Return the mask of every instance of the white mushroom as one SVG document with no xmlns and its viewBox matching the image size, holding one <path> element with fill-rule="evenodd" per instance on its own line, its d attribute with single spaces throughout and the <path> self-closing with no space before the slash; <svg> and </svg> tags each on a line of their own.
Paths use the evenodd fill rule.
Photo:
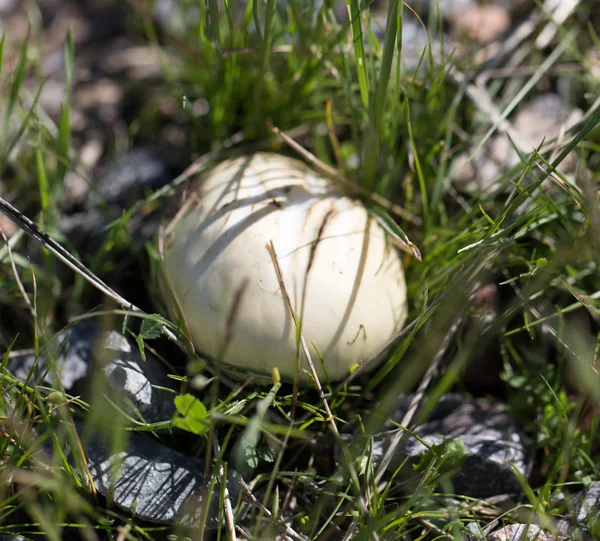
<svg viewBox="0 0 600 541">
<path fill-rule="evenodd" d="M 163 272 L 197 349 L 201 352 L 234 369 L 270 376 L 275 366 L 284 378 L 293 379 L 296 370 L 297 334 L 281 292 L 273 262 L 266 246 L 272 239 L 295 316 L 301 321 L 301 331 L 308 344 L 320 379 L 339 380 L 347 376 L 352 368 L 380 350 L 403 325 L 406 315 L 406 287 L 401 256 L 391 245 L 383 229 L 361 203 L 342 194 L 333 184 L 300 161 L 276 154 L 260 153 L 226 161 L 201 176 L 194 184 L 186 202 L 166 228 L 163 239 Z M 300 381 L 310 381 L 306 360 L 300 351 Z"/>
</svg>

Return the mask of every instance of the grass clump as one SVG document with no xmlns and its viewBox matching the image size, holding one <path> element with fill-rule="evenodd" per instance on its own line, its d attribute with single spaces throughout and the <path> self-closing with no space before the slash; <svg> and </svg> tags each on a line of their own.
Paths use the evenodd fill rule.
<svg viewBox="0 0 600 541">
<path fill-rule="evenodd" d="M 206 457 L 206 474 L 221 479 L 231 467 L 246 471 L 248 511 L 215 489 L 221 517 L 232 513 L 245 538 L 271 538 L 277 533 L 301 539 L 379 539 L 459 537 L 468 522 L 517 521 L 519 510 L 531 511 L 544 525 L 566 508 L 558 494 L 598 481 L 598 260 L 599 105 L 588 50 L 596 42 L 592 2 L 580 2 L 578 13 L 557 25 L 555 36 L 545 48 L 536 46 L 536 36 L 552 20 L 538 5 L 522 10 L 535 29 L 506 56 L 483 47 L 483 61 L 470 46 L 446 47 L 441 14 L 420 21 L 404 3 L 389 0 L 383 40 L 376 35 L 376 7 L 350 0 L 342 17 L 333 2 L 209 2 L 184 2 L 167 23 L 155 20 L 152 2 L 127 2 L 128 27 L 152 50 L 161 68 L 160 86 L 177 119 L 167 119 L 154 99 L 136 106 L 128 119 L 128 145 L 158 140 L 164 122 L 184 132 L 190 156 L 216 159 L 225 153 L 265 148 L 291 152 L 274 127 L 342 176 L 402 207 L 397 213 L 365 198 L 393 235 L 418 245 L 423 261 L 408 253 L 405 258 L 412 324 L 387 353 L 379 368 L 369 376 L 324 389 L 331 416 L 316 393 L 304 392 L 297 398 L 289 387 L 276 382 L 269 391 L 243 385 L 226 388 L 198 358 L 184 359 L 162 336 L 165 328 L 185 342 L 185 333 L 158 315 L 146 316 L 127 305 L 116 307 L 64 269 L 50 254 L 16 231 L 0 250 L 0 344 L 2 389 L 0 531 L 51 538 L 156 539 L 187 533 L 138 521 L 95 493 L 76 419 L 88 419 L 88 432 L 101 431 L 114 449 L 124 446 L 124 431 L 148 432 L 191 455 Z M 397 405 L 397 395 L 415 388 L 430 365 L 436 362 L 419 420 L 424 420 L 442 395 L 454 388 L 507 401 L 533 445 L 534 472 L 521 480 L 524 495 L 508 511 L 463 497 L 449 498 L 453 468 L 461 454 L 456 442 L 432 451 L 431 460 L 416 471 L 405 461 L 393 477 L 382 477 L 373 455 L 376 434 Z M 71 129 L 77 93 L 77 46 L 70 31 L 64 39 L 65 97 L 58 118 L 48 117 L 40 105 L 41 83 L 31 95 L 23 81 L 35 81 L 39 54 L 25 37 L 18 52 L 6 52 L 6 33 L 0 44 L 3 131 L 0 135 L 0 196 L 10 200 L 42 228 L 76 252 L 59 230 L 66 176 L 77 169 L 78 134 Z M 129 330 L 143 352 L 168 360 L 171 377 L 179 385 L 174 418 L 153 424 L 106 401 L 101 384 L 85 398 L 65 393 L 56 375 L 59 352 L 52 344 L 53 335 L 82 313 L 96 316 L 105 327 Z M 84 263 L 127 299 L 151 314 L 156 310 L 144 283 L 148 256 L 138 251 L 124 263 L 119 258 L 135 244 L 128 227 L 141 213 L 160 210 L 165 190 L 146 195 L 112 221 L 98 251 L 80 255 Z M 583 110 L 583 117 L 554 140 L 536 141 L 535 149 L 527 147 L 509 119 L 543 91 L 561 89 Z M 477 161 L 500 134 L 519 159 L 498 172 L 490 185 L 474 190 L 454 182 L 451 165 L 461 153 Z M 9 370 L 9 360 L 26 348 L 37 358 L 43 350 L 52 385 L 33 372 L 23 382 Z M 413 59 L 402 44 L 408 25 L 415 25 L 430 41 Z M 367 443 L 360 453 L 345 441 L 344 434 L 365 434 Z M 578 160 L 572 184 L 561 167 L 573 155 Z M 138 289 L 129 291 L 122 273 L 134 274 Z M 215 537 L 231 536 L 231 530 L 222 525 Z M 482 385 L 486 370 L 493 371 L 490 383 Z M 332 435 L 332 420 L 342 436 Z"/>
</svg>

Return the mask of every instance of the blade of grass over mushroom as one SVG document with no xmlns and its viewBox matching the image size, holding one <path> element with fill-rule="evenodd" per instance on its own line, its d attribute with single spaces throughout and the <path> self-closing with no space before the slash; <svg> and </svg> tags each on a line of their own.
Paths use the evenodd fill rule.
<svg viewBox="0 0 600 541">
<path fill-rule="evenodd" d="M 286 134 L 273 125 L 271 131 L 297 152 L 306 160 L 327 175 L 341 183 L 347 189 L 355 194 L 358 194 L 370 199 L 382 207 L 398 216 L 418 225 L 423 222 L 420 218 L 408 212 L 398 205 L 393 203 L 377 193 L 368 190 L 356 182 L 352 182 L 338 173 L 333 167 L 328 166 Z"/>
<path fill-rule="evenodd" d="M 414 340 L 417 333 L 425 322 L 433 315 L 435 308 L 428 305 L 428 287 L 425 283 L 424 298 L 421 310 L 414 326 L 408 335 L 391 354 L 388 361 L 380 368 L 365 388 L 366 392 L 372 391 L 383 381 L 402 359 L 408 348 Z"/>
<path fill-rule="evenodd" d="M 382 226 L 392 239 L 393 243 L 407 253 L 411 254 L 419 261 L 423 260 L 421 254 L 417 246 L 410 240 L 406 234 L 394 220 L 389 215 L 384 209 L 373 204 L 369 209 L 370 213 L 374 216 L 378 223 Z"/>
</svg>

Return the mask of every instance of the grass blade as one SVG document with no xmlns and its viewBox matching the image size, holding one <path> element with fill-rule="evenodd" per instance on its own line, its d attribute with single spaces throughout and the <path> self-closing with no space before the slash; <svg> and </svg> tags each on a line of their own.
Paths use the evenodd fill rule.
<svg viewBox="0 0 600 541">
<path fill-rule="evenodd" d="M 365 109 L 368 109 L 369 103 L 369 81 L 367 69 L 367 62 L 365 53 L 363 32 L 361 22 L 361 14 L 358 0 L 349 0 L 349 12 L 351 23 L 354 53 L 357 71 L 361 98 Z"/>
<path fill-rule="evenodd" d="M 69 159 L 68 155 L 69 151 L 71 137 L 70 124 L 70 106 L 74 57 L 73 35 L 70 27 L 67 32 L 67 36 L 64 49 L 65 63 L 66 82 L 65 101 L 60 110 L 57 145 L 57 155 L 58 160 L 54 182 L 54 194 L 56 202 L 60 199 L 63 189 L 63 182 L 69 163 Z"/>
<path fill-rule="evenodd" d="M 24 75 L 26 65 L 30 33 L 30 27 L 28 27 L 27 33 L 23 43 L 17 67 L 14 76 L 13 82 L 11 86 L 5 115 L 2 138 L 3 145 L 9 131 L 9 122 L 18 98 Z M 5 36 L 3 36 L 2 45 L 2 57 L 4 52 Z"/>
</svg>

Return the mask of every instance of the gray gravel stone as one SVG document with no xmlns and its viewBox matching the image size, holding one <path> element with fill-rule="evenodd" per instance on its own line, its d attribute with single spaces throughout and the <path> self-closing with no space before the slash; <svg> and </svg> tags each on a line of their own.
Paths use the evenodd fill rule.
<svg viewBox="0 0 600 541">
<path fill-rule="evenodd" d="M 501 528 L 491 533 L 487 537 L 487 541 L 566 541 L 564 537 L 560 536 L 555 536 L 543 530 L 538 526 L 531 524 L 512 524 Z"/>
<path fill-rule="evenodd" d="M 138 348 L 117 331 L 110 331 L 103 337 L 103 344 L 104 350 L 110 360 L 102 369 L 107 379 L 108 389 L 117 402 L 133 417 L 137 417 L 138 412 L 146 422 L 155 422 L 170 419 L 175 412 L 174 395 L 164 388 L 173 388 L 173 382 L 168 378 L 166 369 L 162 363 L 150 353 L 146 351 L 146 361 L 142 359 Z"/>
<path fill-rule="evenodd" d="M 596 538 L 600 533 L 600 482 L 596 482 L 586 489 L 571 497 L 570 499 L 572 512 L 564 519 L 558 522 L 558 531 L 562 534 L 578 539 L 583 539 Z"/>
<path fill-rule="evenodd" d="M 107 166 L 104 172 L 96 183 L 97 194 L 92 194 L 91 203 L 96 203 L 100 200 L 96 195 L 109 204 L 124 208 L 142 196 L 145 190 L 154 190 L 163 186 L 170 181 L 170 175 L 164 162 L 157 153 L 148 148 L 139 147 L 121 156 L 113 163 Z"/>
<path fill-rule="evenodd" d="M 538 149 L 543 141 L 546 144 L 556 138 L 564 142 L 569 140 L 569 135 L 564 135 L 563 130 L 570 127 L 582 117 L 583 113 L 580 109 L 574 108 L 559 95 L 552 93 L 542 93 L 527 103 L 522 104 L 513 119 L 514 132 L 518 135 L 521 149 L 525 154 Z M 457 186 L 468 191 L 486 191 L 494 188 L 496 181 L 509 170 L 520 163 L 520 159 L 511 142 L 505 134 L 499 134 L 494 136 L 470 162 L 467 155 L 458 155 L 452 164 L 450 177 Z M 570 182 L 574 182 L 578 161 L 576 152 L 572 152 L 561 162 L 558 169 Z M 550 188 L 554 188 L 554 183 L 547 180 L 543 186 Z"/>
<path fill-rule="evenodd" d="M 50 368 L 46 354 L 42 352 L 36 365 L 36 355 L 30 354 L 10 358 L 8 364 L 9 371 L 17 378 L 22 381 L 26 381 L 33 369 L 31 384 L 40 384 L 44 383 L 55 387 L 57 383 L 55 375 L 58 375 L 64 387 L 65 391 L 70 392 L 76 384 L 82 382 L 88 374 L 92 360 L 92 354 L 95 344 L 99 337 L 100 329 L 94 320 L 81 322 L 59 333 L 52 344 L 58 352 L 55 365 L 56 371 Z"/>
<path fill-rule="evenodd" d="M 527 449 L 522 437 L 517 430 L 514 422 L 504 405 L 485 399 L 479 399 L 469 402 L 465 396 L 454 393 L 441 401 L 431 420 L 415 429 L 415 433 L 430 446 L 442 444 L 444 440 L 461 439 L 467 455 L 460 472 L 452 478 L 453 488 L 459 494 L 480 498 L 520 491 L 520 487 L 509 461 L 522 473 L 526 472 Z M 428 449 L 415 438 L 407 437 L 403 447 L 392 461 L 389 469 L 393 472 L 407 455 L 413 463 L 417 463 Z M 392 436 L 391 431 L 377 436 L 378 444 L 375 450 L 375 461 L 382 457 Z M 400 410 L 391 417 L 398 420 L 402 417 L 405 405 L 405 399 Z"/>
<path fill-rule="evenodd" d="M 45 354 L 40 355 L 32 383 L 56 386 L 55 373 L 61 380 L 66 392 L 72 392 L 76 385 L 83 386 L 94 373 L 96 368 L 100 368 L 106 378 L 106 390 L 110 397 L 129 415 L 136 419 L 151 423 L 170 419 L 175 412 L 174 395 L 167 389 L 175 389 L 175 383 L 169 378 L 167 368 L 153 355 L 146 350 L 146 361 L 141 358 L 138 346 L 116 331 L 110 331 L 102 334 L 99 326 L 94 320 L 81 322 L 58 334 L 53 347 L 60 348 L 56 363 L 56 372 L 49 369 Z M 35 355 L 22 356 L 9 359 L 9 370 L 20 380 L 25 381 L 35 364 Z"/>
<path fill-rule="evenodd" d="M 99 492 L 118 507 L 140 519 L 152 522 L 168 524 L 175 523 L 190 527 L 199 526 L 203 505 L 204 473 L 205 465 L 203 459 L 184 455 L 161 444 L 148 435 L 131 432 L 126 451 L 114 454 L 107 452 L 106 446 L 98 440 L 92 441 L 87 447 L 88 467 L 94 483 Z M 211 497 L 206 524 L 208 528 L 215 529 L 218 525 L 218 517 L 220 486 L 217 481 Z M 227 479 L 227 486 L 234 509 L 240 492 L 240 484 L 234 475 L 229 475 Z"/>
<path fill-rule="evenodd" d="M 100 247 L 107 235 L 106 226 L 121 215 L 122 211 L 144 198 L 145 194 L 165 186 L 171 179 L 171 174 L 165 162 L 157 153 L 146 147 L 141 147 L 132 150 L 120 157 L 114 162 L 106 166 L 105 170 L 97 179 L 90 192 L 83 197 L 85 210 L 63 215 L 60 221 L 60 230 L 81 253 L 92 253 Z M 133 240 L 135 247 L 144 247 L 146 242 L 152 240 L 157 230 L 160 219 L 156 213 L 148 215 L 136 213 L 127 221 L 126 228 Z"/>
</svg>

